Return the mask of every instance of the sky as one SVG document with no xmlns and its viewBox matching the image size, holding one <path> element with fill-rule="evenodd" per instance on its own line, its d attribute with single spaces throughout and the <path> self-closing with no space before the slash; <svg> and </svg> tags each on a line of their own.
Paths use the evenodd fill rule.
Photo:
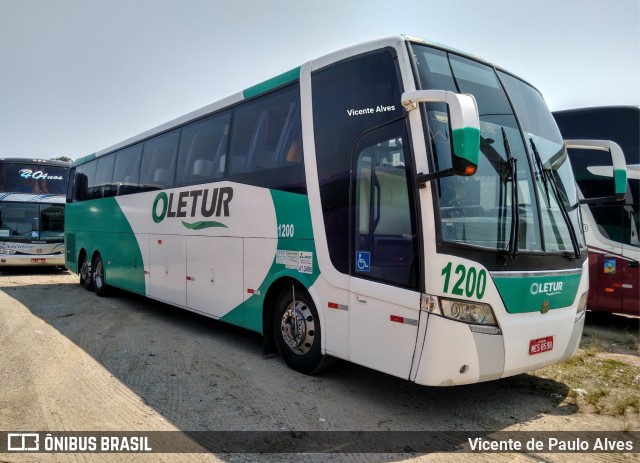
<svg viewBox="0 0 640 463">
<path fill-rule="evenodd" d="M 30 157 L 48 159 L 62 155 L 75 159 L 102 149 L 338 49 L 388 35 L 407 34 L 462 50 L 497 64 L 531 83 L 542 93 L 551 111 L 587 106 L 640 104 L 640 0 L 263 0 L 0 0 L 0 157 Z"/>
</svg>

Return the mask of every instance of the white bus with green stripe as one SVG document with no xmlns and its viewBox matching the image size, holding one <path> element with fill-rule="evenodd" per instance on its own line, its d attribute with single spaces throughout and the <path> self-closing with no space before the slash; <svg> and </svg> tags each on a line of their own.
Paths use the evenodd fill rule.
<svg viewBox="0 0 640 463">
<path fill-rule="evenodd" d="M 80 160 L 74 163 L 67 201 L 65 237 L 67 267 L 80 275 L 80 282 L 101 296 L 114 286 L 261 333 L 267 350 L 275 347 L 289 366 L 304 373 L 317 373 L 339 358 L 426 385 L 454 385 L 497 379 L 563 361 L 576 352 L 582 331 L 588 286 L 587 259 L 574 178 L 558 128 L 538 91 L 512 74 L 475 57 L 411 37 L 399 36 L 362 44 L 316 59 L 270 80 Z"/>
</svg>

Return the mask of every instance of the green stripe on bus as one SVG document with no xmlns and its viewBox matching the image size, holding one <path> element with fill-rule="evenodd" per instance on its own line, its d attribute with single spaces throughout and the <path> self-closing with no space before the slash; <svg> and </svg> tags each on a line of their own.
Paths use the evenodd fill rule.
<svg viewBox="0 0 640 463">
<path fill-rule="evenodd" d="M 79 165 L 83 164 L 96 158 L 96 155 L 97 154 L 93 153 L 77 159 L 73 162 L 72 167 L 75 167 Z"/>
<path fill-rule="evenodd" d="M 614 169 L 615 195 L 621 195 L 625 194 L 627 186 L 627 175 L 626 170 L 622 169 Z"/>
<path fill-rule="evenodd" d="M 256 85 L 248 88 L 243 91 L 244 98 L 247 99 L 276 88 L 280 86 L 291 82 L 299 78 L 300 74 L 300 67 L 291 70 Z"/>
<path fill-rule="evenodd" d="M 581 277 L 581 273 L 566 275 L 531 276 L 515 277 L 494 277 L 494 282 L 506 307 L 507 312 L 514 313 L 543 312 L 543 308 L 550 310 L 571 306 L 575 301 Z"/>
<path fill-rule="evenodd" d="M 472 127 L 467 127 L 460 129 L 456 129 L 452 131 L 453 145 L 454 153 L 459 157 L 463 158 L 476 165 L 478 164 L 478 155 L 480 147 L 480 133 L 479 129 Z"/>
<path fill-rule="evenodd" d="M 128 220 L 114 197 L 98 200 L 66 204 L 65 212 L 65 234 L 75 236 L 75 248 L 77 253 L 84 248 L 90 257 L 94 251 L 100 252 L 105 263 L 106 281 L 110 284 L 142 295 L 146 295 L 144 264 L 141 250 L 138 241 Z"/>
<path fill-rule="evenodd" d="M 229 228 L 222 223 L 214 221 L 200 221 L 192 223 L 187 223 L 189 222 L 182 221 L 183 226 L 188 229 L 193 230 L 200 230 L 208 228 L 214 228 L 218 227 Z"/>
<path fill-rule="evenodd" d="M 294 268 L 287 268 L 285 264 L 279 263 L 276 255 L 266 276 L 263 281 L 253 294 L 243 303 L 239 305 L 222 317 L 223 321 L 242 326 L 255 331 L 262 333 L 262 321 L 264 298 L 268 290 L 275 281 L 281 278 L 286 277 L 297 280 L 307 289 L 311 287 L 320 274 L 312 229 L 308 196 L 293 193 L 271 190 L 277 220 L 277 224 L 292 224 L 295 230 L 292 238 L 278 238 L 277 250 L 301 253 L 312 253 L 312 270 L 308 273 L 303 273 Z"/>
</svg>

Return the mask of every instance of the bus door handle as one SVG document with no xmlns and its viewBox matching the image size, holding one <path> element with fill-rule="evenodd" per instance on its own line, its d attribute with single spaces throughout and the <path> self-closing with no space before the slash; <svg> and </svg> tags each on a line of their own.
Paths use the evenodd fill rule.
<svg viewBox="0 0 640 463">
<path fill-rule="evenodd" d="M 356 295 L 356 300 L 358 303 L 365 304 L 367 303 L 367 301 L 366 297 L 358 295 Z"/>
<path fill-rule="evenodd" d="M 375 174 L 372 178 L 374 187 L 376 192 L 375 195 L 375 213 L 373 225 L 371 232 L 375 232 L 380 220 L 381 208 L 381 189 L 380 182 Z"/>
</svg>

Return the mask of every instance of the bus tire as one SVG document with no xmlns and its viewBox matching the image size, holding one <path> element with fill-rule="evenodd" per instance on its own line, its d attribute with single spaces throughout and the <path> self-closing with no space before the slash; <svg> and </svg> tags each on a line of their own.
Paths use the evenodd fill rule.
<svg viewBox="0 0 640 463">
<path fill-rule="evenodd" d="M 80 284 L 84 286 L 88 290 L 93 290 L 93 282 L 91 268 L 87 254 L 83 254 L 80 261 L 81 261 L 79 273 L 80 277 Z"/>
<path fill-rule="evenodd" d="M 316 374 L 326 370 L 335 361 L 332 357 L 321 354 L 321 328 L 318 313 L 309 294 L 299 285 L 292 284 L 285 287 L 278 296 L 273 317 L 273 330 L 278 351 L 288 367 L 305 374 Z"/>
<path fill-rule="evenodd" d="M 108 286 L 106 283 L 104 267 L 103 261 L 100 254 L 97 254 L 94 260 L 93 271 L 93 283 L 95 292 L 98 296 L 102 297 L 106 297 L 108 294 Z"/>
</svg>

